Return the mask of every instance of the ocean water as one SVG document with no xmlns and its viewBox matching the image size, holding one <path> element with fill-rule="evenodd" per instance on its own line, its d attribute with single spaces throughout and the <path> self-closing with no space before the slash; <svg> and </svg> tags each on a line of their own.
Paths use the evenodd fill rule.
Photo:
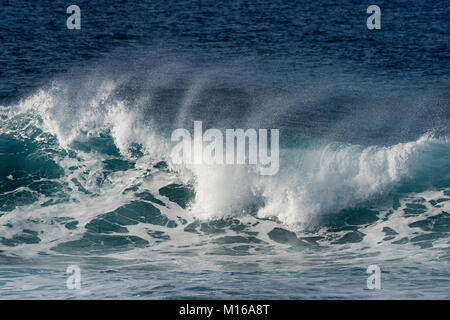
<svg viewBox="0 0 450 320">
<path fill-rule="evenodd" d="M 81 30 L 66 29 L 66 9 L 71 3 L 2 0 L 0 10 L 0 298 L 123 299 L 450 299 L 450 66 L 449 23 L 450 5 L 449 1 L 378 1 L 382 14 L 382 29 L 369 31 L 366 27 L 368 1 L 212 1 L 74 1 L 81 9 Z M 277 175 L 261 176 L 250 165 L 175 165 L 171 160 L 171 132 L 178 128 L 192 129 L 195 120 L 203 121 L 204 128 L 280 129 L 280 166 Z M 76 265 L 81 270 L 81 289 L 68 290 L 66 268 Z M 380 268 L 381 289 L 369 290 L 367 268 L 373 264 Z"/>
</svg>

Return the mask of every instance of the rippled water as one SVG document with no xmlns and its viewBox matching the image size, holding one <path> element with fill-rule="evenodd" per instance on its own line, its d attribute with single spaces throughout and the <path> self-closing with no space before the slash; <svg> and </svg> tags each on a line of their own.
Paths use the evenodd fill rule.
<svg viewBox="0 0 450 320">
<path fill-rule="evenodd" d="M 25 3 L 4 0 L 0 8 L 0 37 L 3 54 L 0 70 L 0 298 L 165 298 L 293 299 L 306 298 L 449 298 L 450 166 L 449 120 L 450 116 L 448 5 L 447 1 L 382 2 L 382 30 L 369 32 L 365 27 L 366 3 L 343 4 L 329 1 L 303 3 L 230 1 L 226 5 L 207 0 L 195 4 L 185 1 L 124 1 L 115 5 L 92 1 L 78 3 L 82 11 L 82 30 L 76 31 L 65 29 L 65 7 L 50 1 Z M 175 165 L 170 158 L 170 133 L 177 128 L 192 130 L 194 120 L 202 120 L 206 128 L 280 128 L 280 169 L 276 176 L 260 176 L 254 166 Z M 75 264 L 81 268 L 81 290 L 67 290 L 67 267 Z M 381 290 L 368 290 L 366 269 L 373 264 L 381 268 Z"/>
</svg>

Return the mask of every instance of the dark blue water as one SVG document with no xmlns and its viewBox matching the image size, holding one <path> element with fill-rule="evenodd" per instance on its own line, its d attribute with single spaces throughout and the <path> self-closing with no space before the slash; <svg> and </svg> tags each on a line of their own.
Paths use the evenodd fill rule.
<svg viewBox="0 0 450 320">
<path fill-rule="evenodd" d="M 370 2 L 364 1 L 347 1 L 343 3 L 332 1 L 255 1 L 250 4 L 243 1 L 232 1 L 225 3 L 213 1 L 116 1 L 112 4 L 101 1 L 78 1 L 82 14 L 82 29 L 78 31 L 67 29 L 65 25 L 67 17 L 66 9 L 70 3 L 49 1 L 16 1 L 4 0 L 0 13 L 0 37 L 2 45 L 1 99 L 19 98 L 25 93 L 40 86 L 57 74 L 88 64 L 94 65 L 99 59 L 107 57 L 116 51 L 132 52 L 138 48 L 149 50 L 160 47 L 176 54 L 189 53 L 197 57 L 198 52 L 214 61 L 239 59 L 246 57 L 279 61 L 277 67 L 279 73 L 307 71 L 312 72 L 327 66 L 344 68 L 344 70 L 378 75 L 397 80 L 412 77 L 412 84 L 423 83 L 424 78 L 431 82 L 447 77 L 449 73 L 449 1 L 380 1 L 376 3 L 382 8 L 382 30 L 369 32 L 366 27 L 366 10 Z"/>
<path fill-rule="evenodd" d="M 0 8 L 0 298 L 8 298 L 370 298 L 449 298 L 450 126 L 450 70 L 449 1 L 377 1 L 381 9 L 381 30 L 366 29 L 368 1 L 177 1 L 20 1 L 2 0 Z M 196 166 L 179 168 L 170 162 L 170 133 L 177 128 L 192 129 L 194 120 L 202 120 L 206 128 L 280 128 L 280 170 L 276 176 L 260 177 L 247 167 Z M 381 290 L 367 290 L 365 269 L 375 263 L 382 271 Z M 73 291 L 66 289 L 67 266 L 78 265 L 82 273 L 82 289 Z M 73 3 L 81 7 L 81 30 L 66 29 L 66 8 Z"/>
</svg>

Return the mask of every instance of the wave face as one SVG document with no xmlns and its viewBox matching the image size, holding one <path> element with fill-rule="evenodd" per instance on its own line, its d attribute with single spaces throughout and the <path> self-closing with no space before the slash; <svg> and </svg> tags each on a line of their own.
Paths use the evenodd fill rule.
<svg viewBox="0 0 450 320">
<path fill-rule="evenodd" d="M 6 265 L 27 263 L 64 265 L 69 262 L 92 266 L 107 262 L 117 268 L 132 268 L 168 272 L 181 269 L 187 272 L 245 271 L 271 272 L 278 270 L 308 272 L 319 260 L 326 264 L 360 265 L 408 260 L 408 264 L 421 265 L 427 261 L 448 265 L 450 255 L 448 241 L 450 230 L 450 146 L 447 123 L 439 106 L 434 109 L 434 118 L 425 125 L 411 115 L 405 115 L 408 121 L 389 123 L 382 117 L 368 122 L 366 118 L 372 115 L 363 89 L 354 94 L 343 93 L 336 87 L 297 91 L 237 89 L 204 74 L 189 83 L 170 78 L 174 72 L 192 75 L 193 69 L 167 64 L 142 80 L 127 76 L 118 77 L 89 75 L 75 81 L 58 79 L 16 104 L 0 107 L 0 260 Z M 260 176 L 253 166 L 175 165 L 170 160 L 170 131 L 178 127 L 191 128 L 194 120 L 203 120 L 209 128 L 280 128 L 280 170 L 276 176 Z M 408 106 L 419 114 L 428 91 L 421 96 L 420 103 Z M 406 134 L 400 128 L 407 123 L 418 124 Z M 376 137 L 372 134 L 384 126 L 389 127 Z M 167 79 L 160 80 L 161 70 L 166 70 Z M 405 102 L 402 98 L 393 102 L 398 106 Z"/>
</svg>

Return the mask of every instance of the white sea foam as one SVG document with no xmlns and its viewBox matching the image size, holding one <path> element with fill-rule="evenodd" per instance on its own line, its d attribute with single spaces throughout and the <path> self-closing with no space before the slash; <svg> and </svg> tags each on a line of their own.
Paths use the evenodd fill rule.
<svg viewBox="0 0 450 320">
<path fill-rule="evenodd" d="M 191 209 L 192 214 L 199 217 L 217 218 L 227 214 L 244 214 L 249 205 L 260 206 L 256 213 L 260 217 L 276 217 L 282 222 L 289 225 L 301 224 L 308 225 L 317 223 L 323 215 L 336 213 L 345 208 L 355 206 L 378 195 L 386 194 L 401 183 L 414 179 L 423 161 L 428 161 L 423 155 L 432 143 L 443 144 L 443 142 L 426 135 L 416 141 L 398 144 L 386 147 L 371 146 L 367 147 L 340 143 L 319 143 L 311 147 L 286 149 L 281 151 L 280 172 L 272 177 L 260 177 L 252 168 L 245 166 L 234 167 L 205 165 L 188 167 L 193 174 L 191 178 L 194 183 L 197 194 Z"/>
</svg>

